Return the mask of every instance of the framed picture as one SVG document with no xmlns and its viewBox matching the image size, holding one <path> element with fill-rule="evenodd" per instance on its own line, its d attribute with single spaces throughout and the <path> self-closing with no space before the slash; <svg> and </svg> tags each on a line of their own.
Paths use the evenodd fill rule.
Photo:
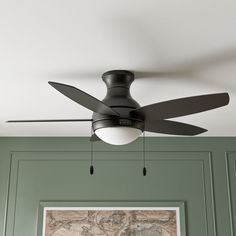
<svg viewBox="0 0 236 236">
<path fill-rule="evenodd" d="M 38 236 L 104 236 L 170 236 L 186 236 L 185 225 L 185 210 L 183 202 L 40 202 L 38 225 Z"/>
</svg>

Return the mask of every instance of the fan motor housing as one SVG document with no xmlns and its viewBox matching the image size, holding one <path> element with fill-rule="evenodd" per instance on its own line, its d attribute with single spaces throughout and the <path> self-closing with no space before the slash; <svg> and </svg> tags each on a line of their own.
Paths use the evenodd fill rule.
<svg viewBox="0 0 236 236">
<path fill-rule="evenodd" d="M 131 97 L 130 92 L 130 88 L 131 84 L 134 80 L 134 75 L 132 72 L 124 70 L 114 70 L 106 72 L 102 75 L 102 78 L 105 83 L 107 87 L 107 93 L 103 101 L 107 105 L 117 112 L 121 116 L 114 116 L 96 113 L 93 113 L 93 119 L 92 126 L 94 131 L 100 128 L 111 127 L 115 127 L 122 126 L 136 128 L 144 131 L 144 122 L 142 117 L 135 117 L 130 114 L 131 111 L 140 107 L 140 105 Z"/>
</svg>

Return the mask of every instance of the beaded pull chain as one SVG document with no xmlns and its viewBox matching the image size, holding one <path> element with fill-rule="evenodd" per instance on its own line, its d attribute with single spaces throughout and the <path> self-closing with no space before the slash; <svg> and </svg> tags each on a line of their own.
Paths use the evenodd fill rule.
<svg viewBox="0 0 236 236">
<path fill-rule="evenodd" d="M 91 155 L 90 170 L 90 175 L 93 175 L 94 173 L 93 158 L 93 141 L 90 141 L 91 147 Z M 92 126 L 91 129 L 91 138 L 93 134 Z"/>
<path fill-rule="evenodd" d="M 146 176 L 147 175 L 146 162 L 146 156 L 145 153 L 146 155 L 145 150 L 145 132 L 143 132 L 143 176 Z"/>
</svg>

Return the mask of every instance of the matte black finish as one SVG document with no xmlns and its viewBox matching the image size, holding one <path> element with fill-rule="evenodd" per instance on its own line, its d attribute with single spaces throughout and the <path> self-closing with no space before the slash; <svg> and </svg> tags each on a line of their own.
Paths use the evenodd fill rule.
<svg viewBox="0 0 236 236">
<path fill-rule="evenodd" d="M 118 116 L 119 116 L 112 108 L 106 105 L 102 102 L 94 97 L 88 94 L 83 91 L 76 88 L 72 86 L 64 84 L 53 82 L 49 82 L 49 84 L 64 95 L 66 96 L 77 103 L 95 112 L 109 115 Z"/>
<path fill-rule="evenodd" d="M 107 87 L 107 92 L 106 96 L 103 100 L 104 103 L 109 106 L 119 114 L 119 117 L 110 117 L 112 116 L 97 113 L 93 113 L 93 122 L 92 126 L 94 131 L 100 128 L 109 127 L 120 126 L 124 126 L 131 127 L 139 129 L 143 131 L 144 129 L 144 124 L 143 120 L 138 117 L 139 116 L 133 117 L 130 113 L 132 110 L 140 107 L 140 105 L 131 97 L 130 92 L 130 88 L 131 84 L 134 80 L 134 74 L 128 71 L 122 70 L 112 70 L 114 71 L 109 71 L 103 74 L 102 78 L 105 83 Z"/>
<path fill-rule="evenodd" d="M 90 167 L 90 175 L 93 175 L 94 173 L 94 168 L 92 164 Z"/>
<path fill-rule="evenodd" d="M 111 70 L 113 71 L 108 71 L 103 74 L 102 77 L 103 81 L 105 82 L 108 89 L 110 88 L 117 87 L 125 87 L 129 89 L 131 84 L 134 80 L 134 75 L 132 72 L 124 70 Z"/>
<path fill-rule="evenodd" d="M 158 133 L 168 134 L 179 135 L 185 135 L 192 136 L 206 132 L 208 130 L 199 127 L 188 124 L 178 122 L 167 120 L 160 120 L 152 121 L 154 120 L 150 120 L 146 122 L 145 123 L 145 131 L 153 132 Z"/>
<path fill-rule="evenodd" d="M 117 118 L 113 119 L 105 119 L 93 121 L 92 126 L 92 127 L 94 131 L 101 128 L 112 127 L 117 127 L 121 126 L 126 127 L 131 127 L 139 129 L 143 131 L 144 131 L 144 122 L 136 120 L 128 119 Z"/>
<path fill-rule="evenodd" d="M 141 106 L 131 97 L 130 92 L 130 88 L 131 84 L 134 80 L 134 74 L 128 71 L 122 70 L 116 70 L 112 71 L 109 71 L 103 74 L 102 77 L 107 87 L 107 92 L 106 96 L 103 101 L 105 104 L 111 107 L 121 107 L 133 108 L 138 108 Z"/>
<path fill-rule="evenodd" d="M 149 105 L 139 108 L 131 112 L 131 114 L 143 117 L 146 121 L 153 120 L 159 120 L 171 118 L 188 115 L 205 111 L 217 108 L 223 106 L 227 105 L 229 102 L 229 97 L 228 93 L 220 93 L 214 94 L 205 95 L 190 97 L 182 98 Z"/>
<path fill-rule="evenodd" d="M 143 176 L 146 176 L 147 175 L 147 171 L 146 167 L 143 167 Z"/>
<path fill-rule="evenodd" d="M 10 123 L 21 123 L 36 122 L 82 122 L 86 121 L 84 122 L 92 121 L 92 119 L 58 119 L 50 120 L 46 119 L 48 120 L 10 120 L 5 122 Z"/>
</svg>

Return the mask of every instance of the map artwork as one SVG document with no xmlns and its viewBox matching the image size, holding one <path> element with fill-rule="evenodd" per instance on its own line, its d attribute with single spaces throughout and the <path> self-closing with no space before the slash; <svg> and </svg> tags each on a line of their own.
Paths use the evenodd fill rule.
<svg viewBox="0 0 236 236">
<path fill-rule="evenodd" d="M 45 211 L 44 236 L 121 236 L 179 236 L 177 220 L 177 210 L 157 210 L 152 208 L 143 210 L 141 209 L 108 209 L 85 209 L 73 210 L 69 209 L 65 210 L 55 209 L 50 209 Z"/>
</svg>

